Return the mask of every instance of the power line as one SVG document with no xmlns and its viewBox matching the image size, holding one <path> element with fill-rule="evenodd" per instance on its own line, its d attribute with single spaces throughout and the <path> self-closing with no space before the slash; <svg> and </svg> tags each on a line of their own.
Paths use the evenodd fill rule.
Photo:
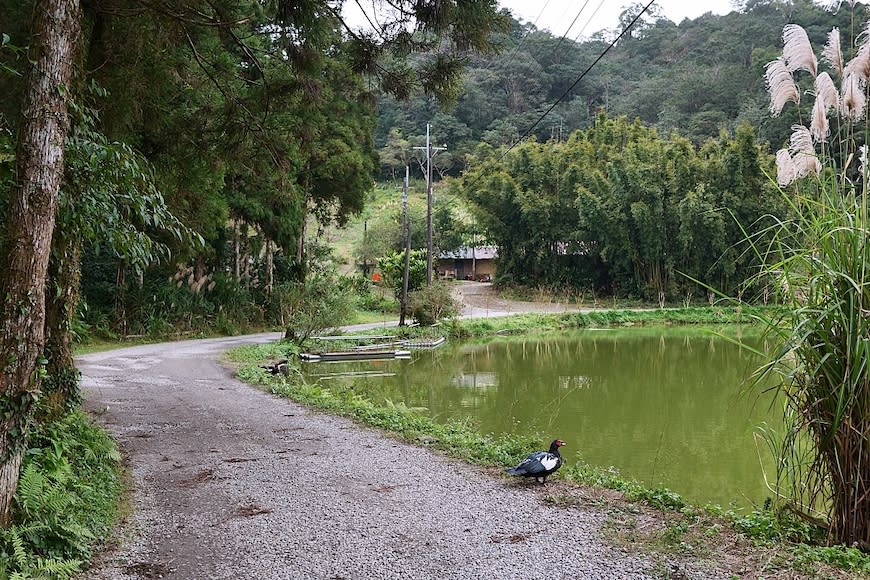
<svg viewBox="0 0 870 580">
<path fill-rule="evenodd" d="M 548 60 L 556 53 L 567 36 L 575 24 L 586 7 L 589 3 L 589 0 L 585 0 L 582 6 L 575 16 L 568 28 L 565 32 L 560 38 L 556 45 L 550 52 L 544 60 Z"/>
<path fill-rule="evenodd" d="M 531 34 L 532 30 L 529 30 L 523 37 L 517 45 L 511 52 L 509 58 L 515 54 L 521 48 L 525 41 L 527 37 Z M 539 13 L 532 24 L 532 27 L 536 29 L 537 28 L 537 24 L 550 2 L 550 0 L 547 0 Z"/>
<path fill-rule="evenodd" d="M 532 29 L 529 29 L 526 33 L 520 40 L 520 41 L 505 58 L 505 62 L 508 63 L 515 60 L 516 55 L 525 42 L 528 37 L 536 27 L 539 20 L 549 4 L 551 0 L 547 0 L 532 25 Z"/>
<path fill-rule="evenodd" d="M 511 150 L 531 134 L 534 129 L 579 83 L 635 24 L 649 9 L 656 0 L 651 0 L 643 9 L 590 65 L 574 82 L 538 119 L 521 137 L 507 148 L 498 159 L 500 163 Z M 467 189 L 472 188 L 483 177 L 480 174 L 470 183 L 463 186 Z"/>
<path fill-rule="evenodd" d="M 595 17 L 603 6 L 605 0 L 601 0 L 597 7 L 578 34 L 574 39 L 575 43 L 579 41 L 586 29 Z"/>
<path fill-rule="evenodd" d="M 543 120 L 580 82 L 604 57 L 649 9 L 656 0 L 651 0 L 647 4 L 608 46 L 581 74 L 564 92 L 535 122 L 522 136 L 505 150 L 499 160 L 500 161 L 517 145 L 530 135 L 536 126 L 538 126 Z"/>
</svg>

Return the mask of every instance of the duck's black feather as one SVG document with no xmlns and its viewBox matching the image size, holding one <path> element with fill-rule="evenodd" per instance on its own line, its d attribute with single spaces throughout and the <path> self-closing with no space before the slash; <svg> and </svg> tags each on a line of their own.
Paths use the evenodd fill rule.
<svg viewBox="0 0 870 580">
<path fill-rule="evenodd" d="M 559 451 L 559 447 L 565 443 L 558 439 L 552 442 L 549 451 L 540 451 L 532 453 L 516 466 L 505 470 L 511 475 L 527 477 L 534 477 L 544 483 L 548 476 L 560 468 L 562 464 L 562 458 Z"/>
</svg>

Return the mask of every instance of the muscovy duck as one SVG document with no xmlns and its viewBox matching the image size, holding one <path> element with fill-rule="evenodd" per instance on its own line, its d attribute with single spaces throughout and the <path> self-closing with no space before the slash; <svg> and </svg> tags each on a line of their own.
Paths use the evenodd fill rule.
<svg viewBox="0 0 870 580">
<path fill-rule="evenodd" d="M 539 483 L 544 484 L 548 476 L 560 468 L 563 462 L 558 448 L 566 444 L 561 440 L 556 438 L 551 444 L 549 451 L 540 451 L 532 453 L 525 458 L 521 463 L 514 467 L 506 469 L 507 473 L 518 476 L 529 477 L 534 477 Z"/>
</svg>

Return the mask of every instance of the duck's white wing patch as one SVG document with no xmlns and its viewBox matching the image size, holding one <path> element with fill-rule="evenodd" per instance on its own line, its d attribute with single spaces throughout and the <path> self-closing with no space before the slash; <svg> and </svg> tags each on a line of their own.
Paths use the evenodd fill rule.
<svg viewBox="0 0 870 580">
<path fill-rule="evenodd" d="M 556 467 L 559 461 L 558 457 L 550 453 L 546 453 L 541 457 L 539 459 L 545 470 L 550 470 Z"/>
</svg>

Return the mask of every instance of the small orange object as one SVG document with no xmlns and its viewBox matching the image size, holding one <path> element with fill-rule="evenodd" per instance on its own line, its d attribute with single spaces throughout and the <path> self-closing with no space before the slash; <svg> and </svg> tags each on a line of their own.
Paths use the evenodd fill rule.
<svg viewBox="0 0 870 580">
<path fill-rule="evenodd" d="M 380 282 L 382 278 L 380 274 L 381 273 L 375 272 L 372 275 L 372 281 L 376 282 Z"/>
</svg>

